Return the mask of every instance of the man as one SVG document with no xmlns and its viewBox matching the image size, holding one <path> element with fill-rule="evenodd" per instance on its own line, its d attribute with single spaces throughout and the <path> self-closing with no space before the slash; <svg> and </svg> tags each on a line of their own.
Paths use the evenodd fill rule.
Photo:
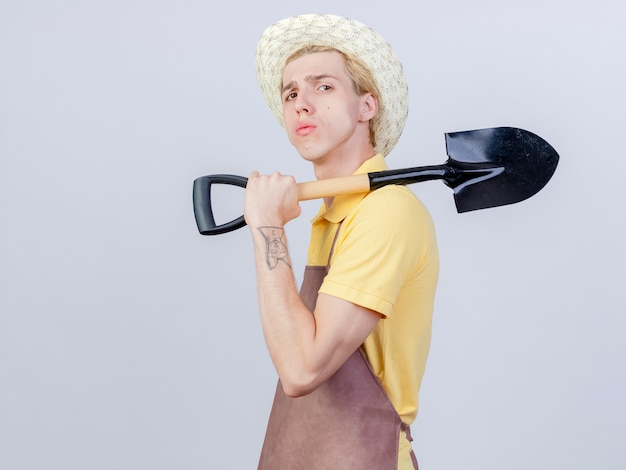
<svg viewBox="0 0 626 470">
<path fill-rule="evenodd" d="M 387 186 L 369 193 L 326 198 L 313 223 L 307 266 L 300 294 L 295 285 L 284 226 L 300 214 L 294 178 L 280 174 L 260 175 L 253 171 L 247 183 L 244 214 L 253 238 L 261 319 L 266 344 L 279 377 L 279 381 L 260 460 L 259 469 L 412 469 L 418 466 L 411 448 L 409 426 L 417 414 L 419 391 L 430 343 L 432 313 L 438 272 L 438 257 L 432 220 L 421 202 L 405 186 Z M 402 67 L 388 44 L 375 31 L 353 20 L 329 15 L 304 15 L 279 21 L 264 32 L 257 49 L 257 72 L 263 94 L 299 154 L 311 163 L 318 180 L 387 169 L 384 158 L 397 142 L 406 120 L 408 95 Z"/>
</svg>

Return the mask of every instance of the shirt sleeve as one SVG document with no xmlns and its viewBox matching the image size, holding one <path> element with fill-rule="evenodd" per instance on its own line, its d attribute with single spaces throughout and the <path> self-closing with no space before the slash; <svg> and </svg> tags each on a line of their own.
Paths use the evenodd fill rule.
<svg viewBox="0 0 626 470">
<path fill-rule="evenodd" d="M 385 317 L 391 315 L 400 289 L 418 270 L 425 251 L 428 225 L 422 205 L 408 188 L 395 186 L 387 186 L 371 193 L 361 201 L 342 223 L 331 261 L 329 272 L 319 291 L 376 311 Z"/>
</svg>

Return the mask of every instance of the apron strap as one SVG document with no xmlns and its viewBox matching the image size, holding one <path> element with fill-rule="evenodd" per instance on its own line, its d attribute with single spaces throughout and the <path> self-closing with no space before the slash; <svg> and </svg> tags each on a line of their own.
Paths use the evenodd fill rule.
<svg viewBox="0 0 626 470">
<path fill-rule="evenodd" d="M 401 425 L 401 429 L 405 434 L 408 441 L 412 443 L 413 439 L 411 435 L 410 426 L 402 422 Z M 417 459 L 413 449 L 411 449 L 410 456 L 415 470 L 419 470 Z"/>
<path fill-rule="evenodd" d="M 335 233 L 331 247 L 328 258 L 328 259 L 326 267 L 328 271 L 330 269 L 331 259 L 334 252 L 335 245 L 338 238 L 338 235 L 342 225 L 343 221 L 339 223 Z"/>
</svg>

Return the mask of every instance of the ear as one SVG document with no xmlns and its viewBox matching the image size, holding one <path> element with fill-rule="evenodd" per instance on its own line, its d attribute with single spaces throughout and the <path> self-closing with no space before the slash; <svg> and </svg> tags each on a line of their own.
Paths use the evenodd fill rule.
<svg viewBox="0 0 626 470">
<path fill-rule="evenodd" d="M 378 110 L 378 102 L 375 96 L 370 93 L 366 93 L 360 96 L 360 104 L 361 108 L 360 117 L 362 121 L 368 121 L 372 119 L 376 114 Z"/>
</svg>

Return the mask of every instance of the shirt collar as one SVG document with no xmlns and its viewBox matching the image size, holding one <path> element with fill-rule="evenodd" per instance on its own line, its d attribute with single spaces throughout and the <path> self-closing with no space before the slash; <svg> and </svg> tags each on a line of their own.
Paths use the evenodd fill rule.
<svg viewBox="0 0 626 470">
<path fill-rule="evenodd" d="M 351 210 L 364 198 L 367 193 L 360 193 L 358 194 L 351 194 L 335 196 L 330 208 L 326 209 L 325 205 L 323 202 L 317 215 L 312 220 L 313 224 L 322 217 L 332 223 L 338 223 L 344 220 Z M 378 154 L 373 157 L 365 161 L 354 173 L 355 175 L 381 171 L 388 169 L 384 158 L 382 154 Z"/>
</svg>

